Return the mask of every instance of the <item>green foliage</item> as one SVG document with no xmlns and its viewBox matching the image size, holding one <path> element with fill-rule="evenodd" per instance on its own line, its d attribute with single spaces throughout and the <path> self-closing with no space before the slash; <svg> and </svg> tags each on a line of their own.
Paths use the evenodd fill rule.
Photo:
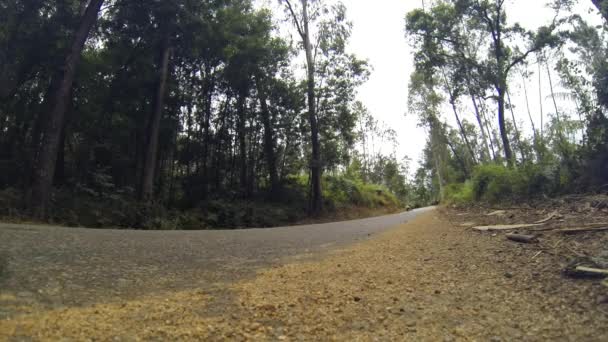
<svg viewBox="0 0 608 342">
<path fill-rule="evenodd" d="M 475 198 L 474 193 L 473 182 L 469 181 L 462 183 L 454 183 L 447 185 L 444 191 L 444 199 L 445 203 L 450 204 L 464 204 L 472 202 Z"/>
<path fill-rule="evenodd" d="M 202 201 L 190 209 L 180 208 L 167 209 L 165 205 L 156 202 L 144 203 L 135 199 L 133 188 L 117 189 L 107 182 L 106 178 L 99 175 L 100 188 L 92 189 L 81 185 L 73 189 L 65 188 L 55 191 L 51 205 L 52 216 L 49 218 L 52 223 L 95 228 L 133 228 L 151 230 L 193 230 L 226 228 L 269 227 L 289 225 L 305 219 L 307 215 L 308 195 L 309 184 L 307 176 L 295 175 L 287 177 L 282 186 L 279 200 L 271 202 L 263 198 L 239 199 L 228 200 L 221 198 Z M 353 179 L 346 175 L 324 177 L 323 182 L 325 202 L 325 213 L 330 215 L 338 211 L 352 211 L 360 209 L 383 209 L 387 211 L 396 210 L 402 206 L 398 199 L 386 187 L 365 183 L 359 178 Z M 27 215 L 21 210 L 21 192 L 17 189 L 0 190 L 0 219 L 18 221 L 27 219 Z"/>
<path fill-rule="evenodd" d="M 365 183 L 359 179 L 353 179 L 342 176 L 328 176 L 324 178 L 324 184 L 323 184 L 325 204 L 328 209 L 333 210 L 354 206 L 356 207 L 377 208 L 383 207 L 396 208 L 401 206 L 399 200 L 387 188 L 383 186 Z"/>
<path fill-rule="evenodd" d="M 545 195 L 553 195 L 561 192 L 564 184 L 563 173 L 559 173 L 559 169 L 545 168 L 535 164 L 527 164 L 517 168 L 511 168 L 496 164 L 486 164 L 478 166 L 475 170 L 470 184 L 472 195 L 471 199 L 481 201 L 494 203 L 504 201 L 525 200 Z M 565 183 L 570 184 L 571 180 L 569 180 Z"/>
<path fill-rule="evenodd" d="M 473 193 L 476 200 L 495 202 L 506 199 L 511 199 L 513 195 L 518 193 L 517 189 L 519 188 L 520 184 L 519 174 L 514 170 L 497 164 L 479 165 L 474 172 L 473 179 Z"/>
</svg>

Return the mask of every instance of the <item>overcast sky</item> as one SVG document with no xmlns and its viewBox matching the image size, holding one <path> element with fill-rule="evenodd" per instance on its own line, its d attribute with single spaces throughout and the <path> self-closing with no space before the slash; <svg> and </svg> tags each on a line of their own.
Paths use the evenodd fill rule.
<svg viewBox="0 0 608 342">
<path fill-rule="evenodd" d="M 350 45 L 350 51 L 355 53 L 359 58 L 368 59 L 373 68 L 369 81 L 360 88 L 358 97 L 376 118 L 384 122 L 398 133 L 398 158 L 408 155 L 415 163 L 419 160 L 426 141 L 426 135 L 422 128 L 417 127 L 417 118 L 413 115 L 407 115 L 407 105 L 408 81 L 413 68 L 412 49 L 404 35 L 405 13 L 421 6 L 423 0 L 342 0 L 348 9 L 347 16 L 353 23 L 353 29 Z M 517 22 L 530 29 L 550 23 L 554 14 L 552 10 L 545 7 L 546 0 L 507 0 L 507 11 L 510 22 Z M 513 84 L 511 94 L 515 107 L 523 110 L 524 102 L 520 84 Z M 539 106 L 538 83 L 530 83 L 529 88 L 532 111 L 537 113 Z M 591 1 L 582 1 L 576 11 L 589 17 L 587 13 L 591 7 Z M 517 121 L 521 120 L 525 131 L 528 124 L 527 117 L 517 117 Z M 601 20 L 595 15 L 591 19 Z M 473 116 L 468 117 L 473 122 Z"/>
</svg>

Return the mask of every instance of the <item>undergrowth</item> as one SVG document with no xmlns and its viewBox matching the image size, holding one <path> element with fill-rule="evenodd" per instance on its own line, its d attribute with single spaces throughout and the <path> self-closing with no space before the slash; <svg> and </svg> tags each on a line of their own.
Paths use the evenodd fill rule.
<svg viewBox="0 0 608 342">
<path fill-rule="evenodd" d="M 269 227 L 292 224 L 307 219 L 308 195 L 309 184 L 306 176 L 293 176 L 285 179 L 278 199 L 271 201 L 264 197 L 245 199 L 240 198 L 236 195 L 231 198 L 213 198 L 188 206 L 177 204 L 171 207 L 158 203 L 142 203 L 136 200 L 132 189 L 115 189 L 111 192 L 84 190 L 78 187 L 64 188 L 55 191 L 50 208 L 49 223 L 96 228 L 132 228 L 156 230 L 172 230 L 179 229 L 188 230 L 226 228 Z M 328 176 L 323 177 L 323 187 L 324 211 L 320 217 L 335 217 L 338 213 L 351 217 L 367 209 L 379 209 L 383 212 L 395 211 L 402 207 L 396 197 L 384 187 L 365 183 L 358 179 L 353 179 L 343 176 Z M 0 218 L 6 221 L 19 222 L 30 221 L 27 213 L 20 209 L 22 204 L 22 191 L 12 188 L 0 190 Z"/>
<path fill-rule="evenodd" d="M 568 175 L 558 168 L 552 167 L 545 167 L 538 165 L 526 165 L 515 168 L 511 168 L 497 164 L 485 164 L 476 167 L 470 180 L 463 183 L 455 183 L 447 185 L 444 190 L 444 202 L 451 204 L 462 204 L 476 202 L 496 203 L 506 201 L 515 201 L 539 198 L 544 195 L 552 196 L 572 190 L 565 186 L 572 183 Z"/>
</svg>

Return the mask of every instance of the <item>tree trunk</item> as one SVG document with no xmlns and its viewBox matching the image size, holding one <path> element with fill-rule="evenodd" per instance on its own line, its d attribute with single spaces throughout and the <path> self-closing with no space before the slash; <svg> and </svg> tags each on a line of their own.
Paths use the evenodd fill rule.
<svg viewBox="0 0 608 342">
<path fill-rule="evenodd" d="M 203 90 L 204 94 L 203 95 L 205 99 L 204 106 L 203 131 L 203 145 L 202 158 L 203 176 L 202 178 L 203 198 L 206 198 L 208 192 L 209 178 L 209 149 L 211 133 L 210 132 L 210 123 L 212 112 L 213 91 L 215 87 L 215 83 L 211 75 L 211 70 L 208 66 L 205 72 L 206 76 L 205 85 Z"/>
<path fill-rule="evenodd" d="M 541 64 L 541 60 L 539 56 L 538 65 L 538 79 L 539 97 L 540 119 L 540 141 L 542 142 L 544 138 L 544 114 L 543 105 L 542 84 Z"/>
<path fill-rule="evenodd" d="M 483 156 L 484 161 L 486 161 L 490 160 L 491 156 L 490 148 L 487 140 L 487 136 L 485 130 L 483 122 L 477 101 L 474 95 L 471 92 L 470 96 L 474 107 L 475 115 L 481 134 L 484 146 L 484 158 Z"/>
<path fill-rule="evenodd" d="M 529 101 L 525 77 L 524 76 L 522 72 L 522 81 L 525 99 L 526 101 L 527 110 L 529 118 L 533 132 L 534 144 L 533 142 L 535 152 L 539 163 L 542 159 L 542 153 L 539 147 L 539 139 L 538 135 L 533 118 L 531 113 Z"/>
<path fill-rule="evenodd" d="M 431 151 L 435 165 L 436 173 L 438 180 L 440 196 L 440 200 L 443 200 L 444 194 L 444 189 L 447 182 L 445 174 L 445 163 L 447 152 L 446 148 L 448 144 L 447 139 L 441 131 L 440 125 L 438 121 L 435 117 L 431 117 L 430 124 L 431 146 Z"/>
<path fill-rule="evenodd" d="M 477 163 L 475 154 L 473 150 L 461 120 L 457 110 L 455 101 L 456 101 L 455 95 L 449 83 L 446 75 L 444 70 L 442 68 L 442 72 L 446 88 L 448 90 L 449 100 L 452 109 L 459 128 L 460 133 L 463 140 L 464 141 L 472 161 L 475 165 Z"/>
<path fill-rule="evenodd" d="M 148 127 L 147 142 L 144 158 L 141 186 L 139 196 L 141 200 L 148 201 L 152 199 L 154 192 L 154 183 L 158 150 L 158 144 L 161 118 L 164 106 L 164 102 L 167 85 L 167 81 L 169 69 L 169 62 L 171 51 L 169 43 L 169 35 L 164 40 L 162 45 L 160 63 L 158 73 L 158 82 L 155 96 L 153 109 Z"/>
<path fill-rule="evenodd" d="M 519 131 L 515 117 L 512 103 L 509 92 L 507 90 L 506 95 L 507 93 L 507 98 L 509 102 L 509 106 L 512 118 L 514 128 L 515 132 L 515 135 L 519 148 L 522 159 L 522 162 L 525 162 L 526 160 L 523 148 L 522 148 L 520 131 Z"/>
<path fill-rule="evenodd" d="M 264 130 L 264 153 L 268 170 L 270 182 L 270 199 L 276 200 L 278 196 L 279 184 L 277 171 L 275 149 L 274 132 L 272 123 L 270 110 L 269 110 L 264 86 L 258 76 L 258 83 L 257 81 L 259 99 L 261 107 L 261 113 Z"/>
<path fill-rule="evenodd" d="M 246 100 L 246 92 L 242 91 L 237 101 L 237 109 L 238 113 L 237 122 L 237 135 L 239 147 L 239 181 L 240 191 L 243 198 L 248 198 L 248 171 L 246 133 L 246 108 L 245 104 Z"/>
<path fill-rule="evenodd" d="M 552 102 L 554 106 L 557 123 L 557 127 L 558 131 L 557 134 L 561 152 L 563 152 L 563 148 L 565 143 L 564 136 L 561 125 L 561 120 L 558 107 L 557 102 L 554 91 L 553 85 L 550 68 L 549 67 L 548 62 L 547 60 L 546 67 L 547 73 L 550 87 Z"/>
<path fill-rule="evenodd" d="M 512 151 L 509 140 L 505 122 L 505 90 L 499 86 L 497 90 L 498 90 L 498 117 L 500 134 L 503 145 L 504 152 L 507 163 L 510 167 L 514 164 Z"/>
<path fill-rule="evenodd" d="M 491 26 L 493 41 L 494 56 L 497 63 L 496 67 L 497 71 L 496 79 L 494 80 L 494 84 L 497 95 L 498 118 L 499 126 L 499 130 L 503 146 L 504 155 L 508 165 L 510 167 L 514 165 L 514 159 L 505 123 L 505 99 L 507 87 L 507 68 L 503 49 L 502 36 L 502 25 L 501 21 L 502 13 L 502 6 L 503 2 L 497 1 L 495 6 L 497 14 L 495 20 Z"/>
<path fill-rule="evenodd" d="M 311 170 L 311 185 L 312 189 L 311 200 L 311 206 L 310 211 L 313 216 L 319 215 L 322 209 L 321 179 L 322 167 L 321 168 L 320 152 L 319 131 L 317 117 L 315 110 L 315 68 L 312 47 L 310 39 L 309 21 L 307 5 L 308 5 L 308 0 L 302 1 L 303 7 L 303 17 L 304 29 L 303 40 L 305 51 L 307 66 L 307 91 L 308 113 L 311 130 L 311 143 L 312 147 Z"/>
<path fill-rule="evenodd" d="M 90 31 L 97 20 L 97 17 L 104 0 L 91 0 L 87 8 L 79 26 L 74 35 L 70 49 L 64 61 L 63 67 L 57 89 L 51 95 L 50 106 L 43 138 L 39 151 L 28 201 L 33 215 L 40 218 L 46 217 L 55 171 L 55 167 L 61 131 L 65 118 L 65 113 L 77 66 Z"/>
<path fill-rule="evenodd" d="M 489 141 L 490 149 L 492 153 L 492 160 L 497 161 L 497 148 L 495 148 L 495 141 L 493 132 L 487 118 L 487 108 L 485 104 L 477 97 L 477 102 L 480 107 L 480 113 L 483 124 Z"/>
<path fill-rule="evenodd" d="M 65 147 L 67 123 L 70 119 L 64 121 L 61 131 L 59 141 L 58 152 L 58 156 L 56 162 L 56 170 L 54 178 L 54 185 L 63 185 L 65 182 Z"/>
</svg>

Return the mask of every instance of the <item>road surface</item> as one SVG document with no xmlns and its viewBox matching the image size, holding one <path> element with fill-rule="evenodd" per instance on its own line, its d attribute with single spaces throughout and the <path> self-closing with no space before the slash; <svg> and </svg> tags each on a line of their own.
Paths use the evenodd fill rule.
<svg viewBox="0 0 608 342">
<path fill-rule="evenodd" d="M 0 255 L 8 269 L 0 280 L 0 292 L 10 293 L 27 301 L 34 301 L 47 307 L 77 306 L 90 304 L 103 300 L 118 300 L 143 296 L 153 292 L 194 288 L 210 288 L 217 284 L 250 276 L 261 266 L 272 266 L 292 257 L 315 257 L 331 249 L 359 241 L 413 219 L 428 208 L 392 215 L 342 222 L 262 229 L 197 231 L 165 231 L 101 230 L 47 226 L 0 224 Z M 0 319 L 16 313 L 7 311 L 3 312 L 0 299 Z"/>
</svg>

